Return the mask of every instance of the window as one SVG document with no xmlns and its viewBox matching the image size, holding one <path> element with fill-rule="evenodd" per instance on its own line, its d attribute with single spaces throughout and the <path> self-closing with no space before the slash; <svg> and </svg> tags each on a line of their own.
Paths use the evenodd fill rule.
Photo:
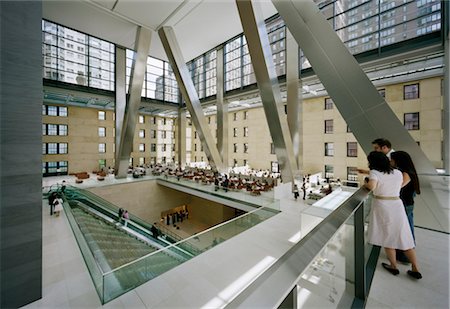
<svg viewBox="0 0 450 309">
<path fill-rule="evenodd" d="M 331 98 L 325 98 L 325 110 L 328 110 L 333 109 L 333 102 Z"/>
<path fill-rule="evenodd" d="M 271 164 L 271 172 L 274 173 L 279 173 L 279 167 L 278 162 L 274 161 L 272 161 Z"/>
<path fill-rule="evenodd" d="M 162 144 L 162 151 L 165 152 L 167 148 L 166 145 L 167 144 Z"/>
<path fill-rule="evenodd" d="M 405 85 L 404 88 L 404 100 L 414 99 L 418 99 L 419 97 L 419 84 L 414 84 L 410 85 Z"/>
<path fill-rule="evenodd" d="M 139 115 L 139 123 L 142 124 L 143 124 L 145 120 L 143 115 Z"/>
<path fill-rule="evenodd" d="M 330 165 L 325 165 L 325 178 L 334 178 L 334 167 Z"/>
<path fill-rule="evenodd" d="M 325 156 L 334 156 L 334 143 L 325 143 Z"/>
<path fill-rule="evenodd" d="M 106 167 L 106 160 L 104 159 L 100 159 L 98 160 L 99 168 L 100 169 L 104 169 L 102 168 Z"/>
<path fill-rule="evenodd" d="M 197 151 L 197 144 L 194 144 L 194 151 Z"/>
<path fill-rule="evenodd" d="M 417 112 L 415 113 L 405 113 L 404 116 L 404 125 L 407 130 L 418 130 L 420 129 L 419 120 L 419 113 Z"/>
<path fill-rule="evenodd" d="M 233 120 L 236 121 L 237 121 L 237 113 L 233 113 Z"/>
<path fill-rule="evenodd" d="M 248 111 L 244 111 L 243 114 L 244 121 L 245 120 L 249 119 L 248 118 Z"/>
<path fill-rule="evenodd" d="M 233 159 L 233 167 L 239 166 L 238 165 L 237 159 Z"/>
<path fill-rule="evenodd" d="M 139 146 L 139 152 L 145 152 L 145 144 L 144 143 L 140 143 Z"/>
<path fill-rule="evenodd" d="M 50 176 L 67 175 L 68 173 L 68 162 L 66 161 L 61 161 L 57 162 L 43 162 L 42 165 L 42 170 L 43 176 Z"/>
<path fill-rule="evenodd" d="M 347 167 L 347 180 L 352 181 L 358 181 L 358 172 L 356 167 Z"/>
<path fill-rule="evenodd" d="M 194 134 L 194 139 L 197 139 L 197 131 L 195 131 Z"/>
<path fill-rule="evenodd" d="M 208 117 L 208 124 L 212 123 L 211 122 L 211 117 Z"/>
<path fill-rule="evenodd" d="M 151 145 L 151 152 L 156 152 L 156 145 L 157 144 L 153 143 Z"/>
<path fill-rule="evenodd" d="M 236 153 L 237 153 L 237 145 L 235 142 L 233 145 L 233 152 Z"/>
<path fill-rule="evenodd" d="M 140 129 L 139 132 L 139 137 L 141 138 L 145 138 L 145 130 L 144 129 Z"/>
<path fill-rule="evenodd" d="M 106 151 L 106 143 L 99 143 L 98 148 L 99 153 L 105 153 Z"/>
<path fill-rule="evenodd" d="M 42 154 L 67 154 L 68 152 L 68 144 L 66 143 L 43 143 L 42 146 Z"/>
<path fill-rule="evenodd" d="M 105 120 L 106 118 L 106 116 L 105 111 L 98 111 L 98 120 Z"/>
<path fill-rule="evenodd" d="M 357 157 L 357 143 L 355 142 L 347 142 L 347 157 Z"/>
<path fill-rule="evenodd" d="M 106 135 L 106 128 L 104 127 L 99 127 L 98 130 L 98 136 L 101 137 L 105 137 Z"/>
<path fill-rule="evenodd" d="M 67 117 L 68 112 L 67 111 L 67 107 L 65 107 L 59 106 L 58 109 L 58 116 L 63 117 Z"/>
<path fill-rule="evenodd" d="M 67 117 L 67 107 L 61 106 L 53 106 L 43 105 L 42 108 L 42 115 L 54 116 Z"/>
<path fill-rule="evenodd" d="M 237 137 L 237 128 L 233 128 L 233 137 Z"/>
<path fill-rule="evenodd" d="M 156 117 L 151 118 L 153 119 L 153 124 L 156 124 L 157 122 L 157 121 Z"/>
<path fill-rule="evenodd" d="M 244 127 L 244 129 L 243 133 L 244 137 L 248 137 L 248 127 Z"/>
<path fill-rule="evenodd" d="M 68 132 L 68 126 L 66 125 L 58 125 L 58 132 L 59 130 L 58 135 L 61 136 L 67 136 Z"/>
<path fill-rule="evenodd" d="M 152 130 L 151 133 L 152 131 L 152 138 L 157 138 L 157 134 L 156 130 Z"/>
<path fill-rule="evenodd" d="M 243 145 L 244 149 L 244 153 L 248 153 L 248 143 L 244 143 Z"/>
<path fill-rule="evenodd" d="M 333 133 L 333 120 L 325 120 L 325 133 Z"/>
<path fill-rule="evenodd" d="M 275 148 L 273 143 L 271 143 L 270 146 L 270 154 L 275 154 Z"/>
<path fill-rule="evenodd" d="M 139 165 L 142 166 L 145 164 L 145 158 L 144 157 L 140 157 L 139 160 Z"/>
</svg>

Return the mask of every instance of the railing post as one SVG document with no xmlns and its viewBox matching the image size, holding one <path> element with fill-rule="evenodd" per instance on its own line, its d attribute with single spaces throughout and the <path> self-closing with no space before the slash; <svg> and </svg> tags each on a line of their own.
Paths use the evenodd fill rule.
<svg viewBox="0 0 450 309">
<path fill-rule="evenodd" d="M 363 305 L 366 297 L 366 282 L 365 261 L 365 257 L 364 224 L 364 202 L 363 201 L 359 207 L 356 210 L 354 214 L 354 252 L 355 256 L 354 258 L 355 264 L 354 266 L 355 298 L 361 300 Z"/>
</svg>

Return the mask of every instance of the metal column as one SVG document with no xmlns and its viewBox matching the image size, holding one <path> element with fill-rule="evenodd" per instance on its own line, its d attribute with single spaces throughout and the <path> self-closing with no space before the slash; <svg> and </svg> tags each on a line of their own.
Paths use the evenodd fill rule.
<svg viewBox="0 0 450 309">
<path fill-rule="evenodd" d="M 126 178 L 130 155 L 133 149 L 133 143 L 136 125 L 141 98 L 142 89 L 151 39 L 151 30 L 140 27 L 137 32 L 135 45 L 136 49 L 134 65 L 131 74 L 129 90 L 129 100 L 125 109 L 125 112 L 121 128 L 121 131 L 118 149 L 115 156 L 115 172 L 117 178 Z M 119 91 L 124 91 L 121 87 Z"/>
<path fill-rule="evenodd" d="M 444 165 L 443 166 L 447 174 L 450 173 L 450 123 L 450 75 L 449 71 L 450 65 L 450 25 L 449 27 L 450 19 L 450 5 L 449 1 L 443 1 L 443 10 L 444 12 L 443 17 L 444 23 L 443 27 L 444 35 L 444 47 L 445 51 L 444 56 L 445 69 L 444 82 L 443 89 L 444 87 L 443 108 L 443 161 Z"/>
<path fill-rule="evenodd" d="M 292 141 L 294 155 L 301 175 L 303 170 L 302 156 L 303 144 L 302 140 L 303 132 L 302 125 L 303 127 L 302 118 L 302 94 L 300 89 L 302 89 L 301 80 L 299 85 L 299 48 L 297 43 L 288 29 L 286 27 L 286 77 L 287 99 L 287 119 Z"/>
<path fill-rule="evenodd" d="M 216 97 L 217 115 L 217 144 L 218 150 L 220 154 L 225 168 L 229 167 L 228 156 L 228 127 L 229 129 L 228 120 L 228 102 L 224 102 L 224 59 L 223 48 L 218 48 L 217 53 L 216 60 L 217 58 L 216 85 L 217 93 Z"/>
<path fill-rule="evenodd" d="M 284 183 L 293 182 L 294 176 L 298 171 L 296 160 L 294 156 L 292 143 L 286 118 L 284 116 L 283 106 L 279 85 L 270 47 L 270 43 L 268 37 L 263 16 L 259 7 L 256 3 L 254 4 L 249 0 L 242 1 L 238 0 L 236 2 L 251 58 L 252 63 L 266 117 L 280 167 L 283 180 Z"/>
<path fill-rule="evenodd" d="M 122 132 L 125 114 L 126 104 L 126 50 L 116 45 L 115 50 L 115 170 L 118 170 L 119 157 L 118 157 Z"/>
<path fill-rule="evenodd" d="M 171 65 L 175 75 L 183 97 L 186 102 L 186 105 L 191 115 L 193 121 L 203 145 L 205 153 L 212 168 L 220 171 L 224 171 L 224 166 L 218 150 L 216 146 L 212 135 L 207 124 L 201 105 L 187 66 L 184 60 L 173 30 L 171 27 L 162 27 L 158 32 L 162 43 Z"/>
<path fill-rule="evenodd" d="M 384 137 L 391 141 L 395 149 L 401 149 L 406 151 L 413 157 L 418 173 L 437 173 L 434 167 L 374 86 L 359 65 L 355 58 L 349 52 L 316 5 L 311 1 L 296 1 L 292 0 L 276 1 L 271 0 L 313 67 L 314 71 L 320 79 L 344 119 L 351 129 L 354 135 L 365 152 L 369 153 L 372 149 L 371 143 L 375 138 Z"/>
<path fill-rule="evenodd" d="M 184 169 L 186 164 L 186 125 L 187 121 L 186 110 L 181 108 L 179 108 L 178 113 L 178 117 L 177 121 L 178 127 L 177 137 L 178 153 L 178 164 L 180 168 Z"/>
</svg>

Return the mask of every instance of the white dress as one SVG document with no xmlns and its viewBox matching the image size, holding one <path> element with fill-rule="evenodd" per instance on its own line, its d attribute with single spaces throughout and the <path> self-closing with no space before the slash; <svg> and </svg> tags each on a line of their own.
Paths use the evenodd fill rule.
<svg viewBox="0 0 450 309">
<path fill-rule="evenodd" d="M 377 180 L 377 184 L 373 191 L 374 196 L 372 200 L 372 205 L 368 230 L 369 243 L 383 247 L 404 250 L 415 248 L 414 242 L 405 210 L 401 199 L 382 199 L 376 198 L 376 196 L 387 197 L 399 197 L 403 176 L 399 170 L 394 170 L 393 173 L 387 174 L 374 170 L 370 171 L 369 179 Z"/>
</svg>

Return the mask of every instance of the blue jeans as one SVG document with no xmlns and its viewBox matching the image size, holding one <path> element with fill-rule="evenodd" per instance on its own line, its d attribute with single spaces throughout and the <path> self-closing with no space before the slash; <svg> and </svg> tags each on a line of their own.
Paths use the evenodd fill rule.
<svg viewBox="0 0 450 309">
<path fill-rule="evenodd" d="M 413 238 L 415 241 L 414 228 L 414 217 L 413 215 L 414 205 L 408 205 L 410 206 L 405 206 L 404 205 L 405 209 L 409 223 Z"/>
</svg>

